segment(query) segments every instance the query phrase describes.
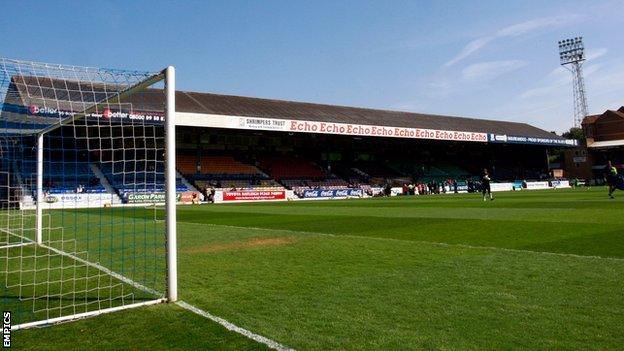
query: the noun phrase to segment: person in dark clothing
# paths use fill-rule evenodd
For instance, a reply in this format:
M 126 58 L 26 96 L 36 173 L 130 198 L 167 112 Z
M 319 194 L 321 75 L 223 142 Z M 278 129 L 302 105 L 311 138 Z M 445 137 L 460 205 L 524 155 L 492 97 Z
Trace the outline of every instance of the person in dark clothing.
M 491 179 L 487 169 L 484 168 L 482 173 L 481 176 L 481 184 L 482 182 L 481 189 L 483 197 L 483 201 L 486 201 L 486 194 L 488 194 L 491 201 L 495 200 L 494 199 L 491 192 L 491 188 L 490 183 Z
M 617 189 L 618 181 L 619 181 L 618 176 L 617 168 L 612 165 L 611 161 L 608 161 L 607 164 L 604 169 L 606 182 L 608 187 L 608 192 L 609 198 L 614 199 L 613 192 Z
M 387 197 L 391 196 L 392 190 L 392 185 L 390 183 L 386 183 L 385 187 L 384 188 L 384 193 Z

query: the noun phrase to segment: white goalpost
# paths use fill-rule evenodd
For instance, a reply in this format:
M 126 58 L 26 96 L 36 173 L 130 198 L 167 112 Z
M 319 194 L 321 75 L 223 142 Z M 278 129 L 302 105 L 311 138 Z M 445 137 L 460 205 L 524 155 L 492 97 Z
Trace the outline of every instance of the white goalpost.
M 141 306 L 177 300 L 176 211 L 177 192 L 175 161 L 175 70 L 171 66 L 160 72 L 143 72 L 40 63 L 0 58 L 0 299 L 4 310 L 12 313 L 13 330 L 49 324 Z M 155 221 L 155 213 L 143 205 L 143 201 L 164 203 L 164 221 Z

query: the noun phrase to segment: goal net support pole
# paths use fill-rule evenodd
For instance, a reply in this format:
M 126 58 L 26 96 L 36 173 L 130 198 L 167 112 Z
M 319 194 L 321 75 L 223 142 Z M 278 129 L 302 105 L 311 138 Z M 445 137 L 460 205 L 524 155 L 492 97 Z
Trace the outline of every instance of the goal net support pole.
M 165 92 L 166 96 L 165 119 L 165 146 L 166 200 L 165 198 L 166 214 L 167 266 L 167 298 L 169 302 L 175 302 L 177 299 L 177 259 L 176 216 L 176 177 L 175 128 L 175 71 L 174 67 L 170 66 L 165 71 Z
M 35 238 L 36 244 L 41 245 L 43 242 L 43 203 L 44 199 L 43 194 L 43 168 L 44 162 L 43 158 L 44 154 L 44 134 L 40 133 L 37 137 L 37 142 L 36 149 L 37 147 L 36 166 L 36 215 Z

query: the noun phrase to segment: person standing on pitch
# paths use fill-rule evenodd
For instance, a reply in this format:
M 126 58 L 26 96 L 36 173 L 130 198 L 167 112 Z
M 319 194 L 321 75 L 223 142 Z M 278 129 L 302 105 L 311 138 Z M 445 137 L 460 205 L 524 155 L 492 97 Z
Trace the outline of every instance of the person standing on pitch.
M 485 168 L 484 168 L 481 176 L 482 188 L 483 201 L 486 201 L 486 193 L 488 194 L 491 201 L 495 200 L 494 199 L 491 192 L 490 182 L 491 180 L 487 169 Z
M 614 199 L 613 192 L 616 190 L 618 182 L 618 175 L 617 168 L 613 166 L 611 161 L 608 161 L 606 166 L 605 169 L 605 175 L 606 181 L 608 188 L 608 194 L 610 199 Z

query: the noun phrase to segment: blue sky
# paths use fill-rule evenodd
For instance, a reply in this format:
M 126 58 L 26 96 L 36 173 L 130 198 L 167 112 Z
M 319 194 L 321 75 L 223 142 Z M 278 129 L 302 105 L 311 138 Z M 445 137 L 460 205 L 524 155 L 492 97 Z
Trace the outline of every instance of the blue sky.
M 0 17 L 0 31 L 3 43 L 0 56 L 48 62 L 107 67 L 155 70 L 170 64 L 177 67 L 178 89 L 281 99 L 527 122 L 549 130 L 564 131 L 572 125 L 572 91 L 570 74 L 559 66 L 557 40 L 583 35 L 589 60 L 584 64 L 590 114 L 624 106 L 624 1 L 348 1 L 103 1 L 19 1 L 1 0 L 3 13 Z

